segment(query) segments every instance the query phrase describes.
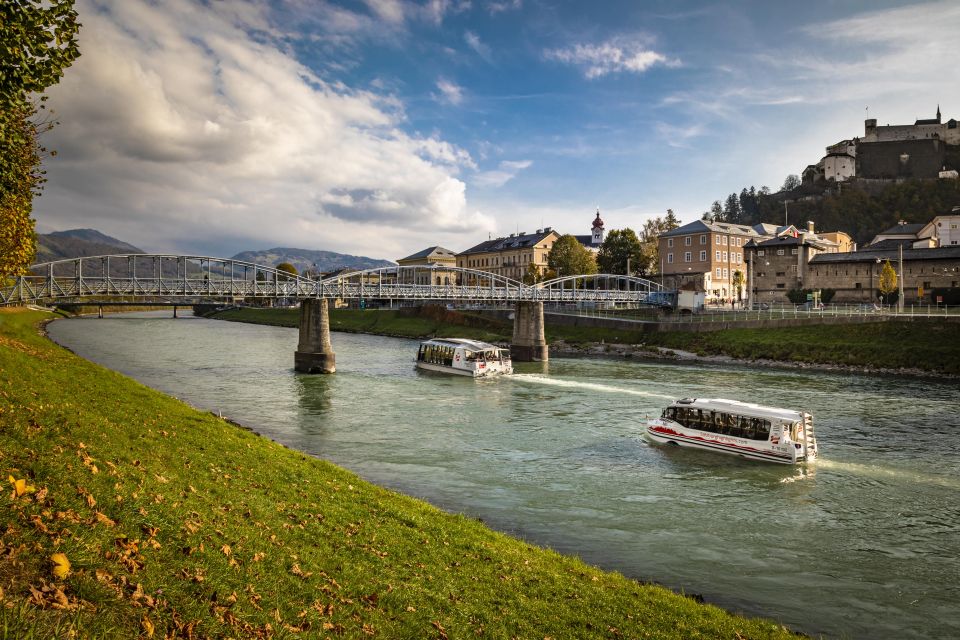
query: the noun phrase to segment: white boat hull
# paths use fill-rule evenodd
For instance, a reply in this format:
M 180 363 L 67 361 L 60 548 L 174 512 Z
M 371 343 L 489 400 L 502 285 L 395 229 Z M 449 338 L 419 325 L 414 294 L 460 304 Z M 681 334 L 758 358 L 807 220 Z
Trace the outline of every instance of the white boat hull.
M 657 443 L 712 451 L 754 460 L 784 464 L 795 464 L 806 460 L 795 443 L 773 444 L 768 441 L 758 441 L 717 434 L 684 427 L 678 424 L 661 419 L 648 421 L 646 431 L 649 438 Z
M 500 375 L 507 375 L 512 373 L 512 367 L 508 366 L 502 368 L 498 366 L 488 365 L 484 370 L 474 370 L 436 364 L 422 361 L 417 361 L 417 367 L 421 369 L 438 372 L 469 377 L 486 377 Z

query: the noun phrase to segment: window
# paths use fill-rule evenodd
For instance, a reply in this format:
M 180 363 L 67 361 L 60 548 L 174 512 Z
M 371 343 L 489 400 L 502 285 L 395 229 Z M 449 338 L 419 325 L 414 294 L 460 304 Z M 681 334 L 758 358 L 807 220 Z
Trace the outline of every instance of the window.
M 701 250 L 700 253 L 700 261 L 704 263 L 707 259 L 707 253 L 705 250 Z
M 673 246 L 673 238 L 668 238 L 667 241 L 667 246 L 668 248 L 672 248 Z
M 728 252 L 724 251 L 723 253 L 722 251 L 722 261 L 726 262 L 728 257 Z
M 736 243 L 736 246 L 740 247 L 743 246 L 743 238 L 739 238 L 738 236 Z
M 721 259 L 721 253 L 720 251 L 716 251 L 715 254 L 715 259 L 716 261 L 720 261 Z
M 700 243 L 701 245 L 705 245 L 707 242 L 707 237 L 704 233 L 703 235 L 700 235 Z
M 785 284 L 781 283 L 777 283 L 776 288 L 781 289 L 785 289 Z
M 672 252 L 667 254 L 667 262 L 668 264 L 672 264 L 673 262 L 673 254 Z
M 719 235 L 717 236 L 716 237 L 716 245 L 720 245 L 721 243 L 721 239 Z
M 776 272 L 776 276 L 779 277 L 783 277 L 785 276 L 785 272 Z
M 922 286 L 925 290 L 929 290 L 931 287 L 931 282 L 929 281 L 924 281 Z
M 684 242 L 685 246 L 690 246 L 692 243 L 692 238 L 691 236 L 687 236 L 684 238 Z
M 791 255 L 797 255 L 798 253 L 798 249 L 796 248 L 792 248 L 791 251 Z
M 727 236 L 723 236 L 722 239 L 722 243 L 725 247 L 728 243 L 728 240 Z
M 791 265 L 790 269 L 791 273 L 796 273 L 797 271 L 797 265 Z
M 784 249 L 777 249 L 777 254 L 778 256 L 782 256 L 785 254 Z
M 721 268 L 716 268 L 716 278 L 720 278 L 722 277 L 721 274 L 722 273 Z
M 688 251 L 684 253 L 684 261 L 688 263 L 692 261 L 692 253 Z
M 860 282 L 856 282 L 855 285 L 855 289 L 860 289 L 862 288 L 862 284 Z
M 765 256 L 765 250 L 764 250 L 760 249 L 762 250 L 757 250 L 757 253 L 758 257 L 762 257 Z
M 727 268 L 723 268 L 723 273 L 722 277 L 726 280 L 729 276 L 728 270 Z

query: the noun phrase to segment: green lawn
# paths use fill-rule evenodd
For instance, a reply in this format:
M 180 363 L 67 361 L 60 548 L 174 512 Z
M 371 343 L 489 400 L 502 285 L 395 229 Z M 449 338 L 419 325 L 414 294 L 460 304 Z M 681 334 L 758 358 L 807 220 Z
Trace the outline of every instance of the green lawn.
M 688 350 L 703 354 L 723 354 L 739 358 L 754 359 L 762 358 L 783 361 L 846 365 L 882 368 L 915 368 L 937 373 L 960 374 L 960 323 L 930 320 L 919 322 L 878 322 L 861 324 L 819 325 L 780 328 L 730 329 L 705 333 L 666 332 L 647 334 L 646 344 Z
M 38 336 L 34 325 L 50 314 L 0 310 L 0 469 L 7 487 L 0 500 L 0 638 L 264 637 L 503 638 L 785 638 L 794 636 L 775 622 L 739 617 L 655 586 L 644 585 L 487 529 L 477 521 L 371 485 L 350 472 L 283 447 L 77 357 Z

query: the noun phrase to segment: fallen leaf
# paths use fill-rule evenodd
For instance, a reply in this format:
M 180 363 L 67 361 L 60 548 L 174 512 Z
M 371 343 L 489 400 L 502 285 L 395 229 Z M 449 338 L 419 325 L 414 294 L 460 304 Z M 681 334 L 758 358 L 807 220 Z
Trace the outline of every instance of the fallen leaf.
M 26 494 L 32 493 L 36 490 L 35 487 L 26 483 L 26 479 L 16 479 L 11 475 L 7 477 L 9 481 L 13 486 L 12 500 L 18 498 Z
M 62 553 L 55 553 L 50 558 L 54 565 L 54 567 L 52 571 L 55 577 L 62 579 L 66 578 L 70 572 L 71 564 L 66 555 Z
M 153 637 L 155 630 L 154 624 L 145 616 L 141 621 L 141 626 L 142 626 L 147 637 Z

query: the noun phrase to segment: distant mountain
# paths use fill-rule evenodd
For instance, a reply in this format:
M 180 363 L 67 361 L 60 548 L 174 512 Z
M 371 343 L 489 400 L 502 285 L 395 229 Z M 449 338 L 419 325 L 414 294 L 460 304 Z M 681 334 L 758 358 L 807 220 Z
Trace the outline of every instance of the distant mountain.
M 234 259 L 272 267 L 284 262 L 290 263 L 301 273 L 309 269 L 314 269 L 324 273 L 340 269 L 359 270 L 395 266 L 394 262 L 360 256 L 356 256 L 326 251 L 291 248 L 273 248 L 260 251 L 245 251 L 237 254 L 232 257 Z
M 38 248 L 36 262 L 43 262 L 80 257 L 100 255 L 137 253 L 146 253 L 141 249 L 92 229 L 76 229 L 38 235 Z

